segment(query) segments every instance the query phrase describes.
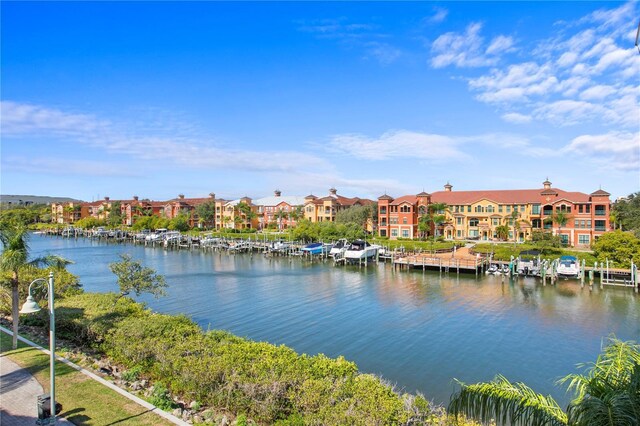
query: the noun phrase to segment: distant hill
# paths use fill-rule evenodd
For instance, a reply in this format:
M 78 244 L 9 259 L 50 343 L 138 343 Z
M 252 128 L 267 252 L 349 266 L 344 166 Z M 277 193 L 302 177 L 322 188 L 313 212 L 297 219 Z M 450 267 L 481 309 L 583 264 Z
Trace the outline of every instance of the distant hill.
M 81 202 L 83 201 L 65 197 L 36 196 L 32 195 L 8 195 L 0 194 L 0 203 L 10 205 L 23 205 L 42 204 L 46 204 L 66 202 Z

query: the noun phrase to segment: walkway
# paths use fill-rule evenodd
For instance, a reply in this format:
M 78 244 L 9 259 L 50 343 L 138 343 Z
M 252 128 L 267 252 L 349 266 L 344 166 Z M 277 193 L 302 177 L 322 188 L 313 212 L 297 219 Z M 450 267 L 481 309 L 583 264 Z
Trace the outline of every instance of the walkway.
M 27 370 L 22 368 L 5 356 L 0 356 L 0 424 L 3 426 L 33 426 L 37 419 L 37 396 L 44 393 L 42 387 L 38 382 Z M 71 423 L 63 419 L 58 419 L 57 425 L 71 425 Z

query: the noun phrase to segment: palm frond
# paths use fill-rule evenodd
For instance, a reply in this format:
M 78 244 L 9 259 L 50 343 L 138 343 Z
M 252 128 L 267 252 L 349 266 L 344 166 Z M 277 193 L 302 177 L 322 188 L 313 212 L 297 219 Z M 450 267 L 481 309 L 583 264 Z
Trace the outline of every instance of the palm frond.
M 554 399 L 537 393 L 522 383 L 511 383 L 503 376 L 499 375 L 491 382 L 466 385 L 459 382 L 461 390 L 452 396 L 448 409 L 450 413 L 457 416 L 461 414 L 483 422 L 495 421 L 498 425 L 517 425 L 546 426 L 567 425 L 567 416 Z

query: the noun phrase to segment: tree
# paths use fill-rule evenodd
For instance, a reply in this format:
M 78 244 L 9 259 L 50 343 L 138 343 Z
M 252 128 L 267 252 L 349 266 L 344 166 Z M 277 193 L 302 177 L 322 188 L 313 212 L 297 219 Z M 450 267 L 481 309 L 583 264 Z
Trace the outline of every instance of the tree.
M 346 209 L 338 211 L 336 214 L 336 218 L 335 222 L 344 224 L 353 223 L 365 228 L 367 224 L 372 218 L 376 210 L 374 210 L 374 206 L 370 205 L 360 206 L 356 205 Z
M 619 229 L 634 232 L 636 236 L 640 238 L 640 193 L 639 191 L 617 201 L 612 207 L 611 214 L 611 222 Z
M 168 229 L 175 230 L 183 232 L 190 230 L 189 222 L 189 218 L 187 214 L 181 213 L 169 221 Z
M 624 232 L 616 229 L 616 231 L 608 232 L 602 235 L 592 244 L 592 248 L 596 257 L 599 262 L 605 262 L 608 260 L 616 266 L 626 268 L 630 267 L 631 259 L 636 264 L 640 264 L 640 239 L 635 236 L 632 232 Z
M 517 206 L 513 206 L 513 210 L 510 216 L 511 221 L 513 228 L 513 237 L 514 245 L 515 247 L 515 242 L 517 241 L 518 235 L 517 235 L 520 228 L 519 221 L 520 214 L 517 209 Z
M 12 349 L 17 349 L 17 340 L 19 320 L 19 290 L 20 280 L 19 275 L 21 270 L 43 264 L 47 262 L 45 258 L 39 258 L 28 260 L 29 256 L 29 247 L 27 242 L 28 236 L 27 228 L 21 223 L 4 221 L 0 223 L 0 241 L 3 247 L 3 251 L 0 260 L 0 269 L 3 273 L 7 272 L 11 273 L 10 284 L 11 288 L 12 324 L 13 335 L 12 342 Z
M 274 215 L 274 216 L 278 221 L 278 231 L 282 231 L 282 223 L 283 219 L 286 220 L 289 215 L 285 210 L 281 209 L 279 209 Z
M 212 223 L 215 218 L 215 200 L 211 200 L 198 205 L 195 209 L 198 216 L 200 225 L 206 229 L 208 223 Z
M 433 227 L 433 238 L 434 242 L 438 232 L 438 230 L 441 224 L 444 223 L 446 218 L 444 213 L 447 209 L 447 205 L 444 203 L 433 203 L 428 206 L 427 211 L 427 215 L 420 218 L 424 223 L 423 229 L 427 232 Z M 419 229 L 420 231 L 420 224 Z
M 507 240 L 509 236 L 509 229 L 508 225 L 504 224 L 505 225 L 500 225 L 495 228 L 495 231 L 498 238 L 502 240 Z
M 114 304 L 121 298 L 134 292 L 137 297 L 144 293 L 149 293 L 155 296 L 156 298 L 165 294 L 166 282 L 163 276 L 158 274 L 152 269 L 147 267 L 143 267 L 139 261 L 132 259 L 130 255 L 124 254 L 120 254 L 121 261 L 109 264 L 110 270 L 117 276 L 120 293 Z
M 121 208 L 121 203 L 116 201 L 112 204 L 109 215 L 107 219 L 108 225 L 116 227 L 122 225 L 123 219 Z
M 557 235 L 561 235 L 562 226 L 563 227 L 567 224 L 571 216 L 565 211 L 561 210 L 557 210 L 549 219 L 550 219 L 552 223 L 556 223 L 558 226 L 558 230 Z M 567 242 L 570 244 L 570 241 Z
M 610 337 L 609 342 L 594 364 L 579 365 L 580 368 L 588 367 L 585 374 L 571 374 L 558 381 L 558 385 L 568 383 L 568 390 L 574 392 L 574 396 L 565 413 L 552 397 L 539 394 L 522 383 L 512 383 L 502 376 L 498 376 L 491 382 L 468 385 L 460 383 L 461 389 L 452 396 L 448 409 L 452 415 L 463 415 L 485 422 L 493 420 L 499 425 L 604 425 L 611 426 L 640 424 L 640 347 L 634 342 L 624 342 Z

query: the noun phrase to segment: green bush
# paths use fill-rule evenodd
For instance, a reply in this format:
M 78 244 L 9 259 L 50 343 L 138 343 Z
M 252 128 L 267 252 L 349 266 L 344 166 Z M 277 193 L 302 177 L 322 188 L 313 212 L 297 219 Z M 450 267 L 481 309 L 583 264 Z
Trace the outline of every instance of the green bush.
M 123 376 L 132 379 L 143 375 L 156 382 L 150 402 L 164 409 L 174 408 L 169 392 L 186 400 L 195 400 L 206 406 L 221 408 L 234 413 L 243 413 L 261 423 L 289 425 L 308 424 L 404 424 L 426 418 L 435 411 L 424 398 L 397 395 L 392 388 L 373 375 L 359 373 L 355 364 L 341 357 L 332 359 L 321 354 L 314 356 L 300 355 L 288 347 L 246 340 L 223 331 L 204 331 L 185 316 L 172 316 L 153 313 L 125 297 L 115 304 L 116 294 L 84 294 L 63 299 L 59 304 L 58 329 L 67 337 L 99 350 L 130 370 Z

